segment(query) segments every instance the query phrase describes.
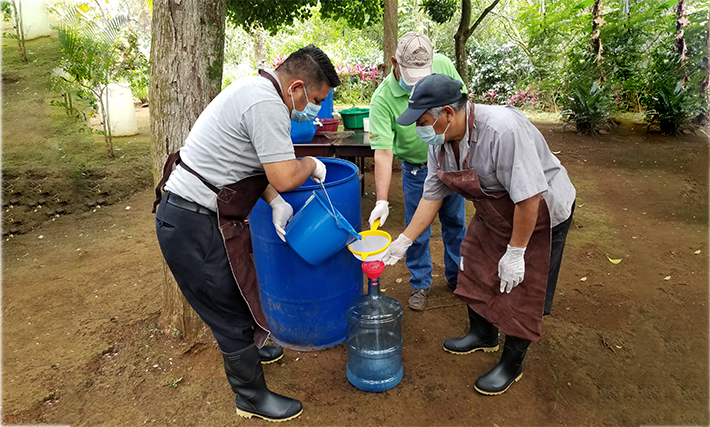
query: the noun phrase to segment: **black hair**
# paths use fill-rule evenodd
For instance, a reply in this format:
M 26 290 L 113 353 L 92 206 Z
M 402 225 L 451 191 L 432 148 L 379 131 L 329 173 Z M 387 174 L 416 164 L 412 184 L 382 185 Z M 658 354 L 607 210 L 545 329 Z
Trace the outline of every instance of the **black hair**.
M 288 58 L 280 65 L 275 69 L 284 73 L 289 77 L 302 79 L 309 86 L 319 86 L 326 82 L 332 88 L 339 86 L 341 82 L 329 57 L 319 48 L 311 44 L 290 54 Z

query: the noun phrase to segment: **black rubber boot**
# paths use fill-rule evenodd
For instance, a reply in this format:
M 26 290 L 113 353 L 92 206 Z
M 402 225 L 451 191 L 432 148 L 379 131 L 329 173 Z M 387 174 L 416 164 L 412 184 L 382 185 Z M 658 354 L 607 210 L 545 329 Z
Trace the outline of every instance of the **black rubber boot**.
M 522 377 L 523 363 L 530 341 L 512 336 L 507 336 L 505 341 L 503 353 L 499 362 L 496 366 L 477 380 L 475 384 L 475 389 L 479 392 L 486 395 L 499 395 L 506 391 L 512 383 L 517 381 Z
M 459 355 L 467 354 L 480 350 L 487 352 L 493 352 L 499 350 L 499 338 L 498 329 L 469 307 L 468 310 L 470 321 L 470 331 L 466 336 L 459 338 L 451 338 L 446 340 L 444 344 L 444 350 L 451 353 Z
M 232 353 L 223 354 L 225 370 L 232 389 L 236 394 L 236 406 L 237 414 L 246 418 L 256 416 L 269 421 L 284 421 L 292 419 L 301 414 L 303 408 L 301 402 L 272 392 L 266 386 L 263 370 L 256 345 L 253 344 L 243 349 Z
M 279 346 L 265 346 L 258 350 L 260 359 L 262 364 L 269 364 L 277 361 L 282 358 L 284 353 L 282 348 Z

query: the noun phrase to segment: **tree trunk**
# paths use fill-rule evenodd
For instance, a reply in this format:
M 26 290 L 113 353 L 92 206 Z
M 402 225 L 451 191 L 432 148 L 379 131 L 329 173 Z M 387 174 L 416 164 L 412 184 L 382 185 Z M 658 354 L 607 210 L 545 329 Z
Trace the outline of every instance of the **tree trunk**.
M 481 14 L 473 25 L 469 27 L 471 18 L 471 0 L 462 0 L 462 9 L 460 25 L 454 37 L 455 43 L 455 52 L 456 66 L 457 70 L 467 87 L 469 87 L 467 56 L 465 46 L 467 41 L 483 20 L 499 2 L 501 0 L 494 0 Z
M 467 87 L 469 87 L 468 74 L 467 57 L 465 49 L 465 45 L 468 38 L 466 34 L 470 24 L 471 14 L 471 4 L 470 0 L 462 0 L 462 8 L 460 24 L 454 37 L 455 43 L 455 53 L 456 67 L 459 74 Z
M 384 44 L 383 49 L 384 53 L 383 57 L 384 71 L 383 77 L 386 77 L 389 73 L 391 69 L 391 57 L 395 56 L 397 42 L 398 28 L 398 0 L 384 0 L 384 16 L 383 20 L 384 34 Z
M 597 62 L 597 68 L 600 76 L 598 80 L 600 82 L 604 81 L 603 69 L 602 64 L 603 58 L 602 54 L 603 48 L 600 36 L 601 34 L 601 27 L 606 24 L 605 20 L 602 17 L 601 4 L 601 0 L 595 0 L 592 10 L 592 24 L 591 45 L 591 49 L 595 56 L 594 62 Z
M 710 8 L 709 10 L 709 15 L 706 24 L 706 32 L 705 39 L 706 49 L 705 54 L 703 57 L 703 62 L 705 70 L 705 77 L 702 79 L 700 87 L 700 93 L 706 98 L 706 106 L 710 104 Z M 710 122 L 710 111 L 706 111 L 700 123 L 707 126 Z
M 226 0 L 187 1 L 183 0 L 154 0 L 153 7 L 151 59 L 150 102 L 151 147 L 154 179 L 156 183 L 161 177 L 164 163 L 169 153 L 179 150 L 200 113 L 220 91 L 224 56 Z M 203 327 L 202 322 L 183 297 L 167 267 L 163 264 L 165 275 L 163 284 L 164 294 L 163 308 L 159 322 L 160 329 L 170 332 L 176 330 L 187 339 L 194 339 Z
M 260 27 L 256 27 L 251 31 L 254 43 L 255 64 L 257 69 L 268 68 L 267 64 L 266 51 L 266 31 Z

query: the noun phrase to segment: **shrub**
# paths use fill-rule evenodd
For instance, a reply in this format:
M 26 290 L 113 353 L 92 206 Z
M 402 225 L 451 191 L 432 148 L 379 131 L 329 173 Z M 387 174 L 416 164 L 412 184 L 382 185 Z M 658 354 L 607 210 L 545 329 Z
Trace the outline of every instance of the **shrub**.
M 657 84 L 657 89 L 655 94 L 652 98 L 651 105 L 652 109 L 646 111 L 645 116 L 648 123 L 646 128 L 647 132 L 652 124 L 659 124 L 661 132 L 669 134 L 678 134 L 684 129 L 694 129 L 694 124 L 691 120 L 701 113 L 701 103 L 697 96 L 687 91 L 684 87 L 682 81 L 677 83 L 673 90 L 671 85 L 662 81 Z
M 474 41 L 467 46 L 469 69 L 469 91 L 473 93 L 474 97 L 481 96 L 487 92 L 495 92 L 497 97 L 510 98 L 522 84 L 531 74 L 533 67 L 529 59 L 517 45 L 511 44 L 505 44 L 497 46 L 485 46 Z
M 574 123 L 578 133 L 587 134 L 596 134 L 599 128 L 604 127 L 610 122 L 608 118 L 610 111 L 609 99 L 597 81 L 592 84 L 591 89 L 587 89 L 587 86 L 579 82 L 574 82 L 571 93 L 563 103 L 566 108 L 561 114 L 562 118 L 565 122 L 563 126 L 563 131 L 569 123 Z
M 377 88 L 383 79 L 383 72 L 378 68 L 376 64 L 368 64 L 364 65 L 358 64 L 350 65 L 347 64 L 343 65 L 336 65 L 336 70 L 341 80 L 342 84 L 334 89 L 334 102 L 344 105 L 365 104 L 369 104 L 371 98 Z

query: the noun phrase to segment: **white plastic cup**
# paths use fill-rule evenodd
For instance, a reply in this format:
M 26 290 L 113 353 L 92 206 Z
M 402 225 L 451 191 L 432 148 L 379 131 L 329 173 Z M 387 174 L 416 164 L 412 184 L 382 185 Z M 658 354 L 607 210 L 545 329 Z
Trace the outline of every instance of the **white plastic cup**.
M 364 132 L 369 132 L 369 119 L 370 118 L 366 117 L 364 118 L 363 119 L 363 128 Z

